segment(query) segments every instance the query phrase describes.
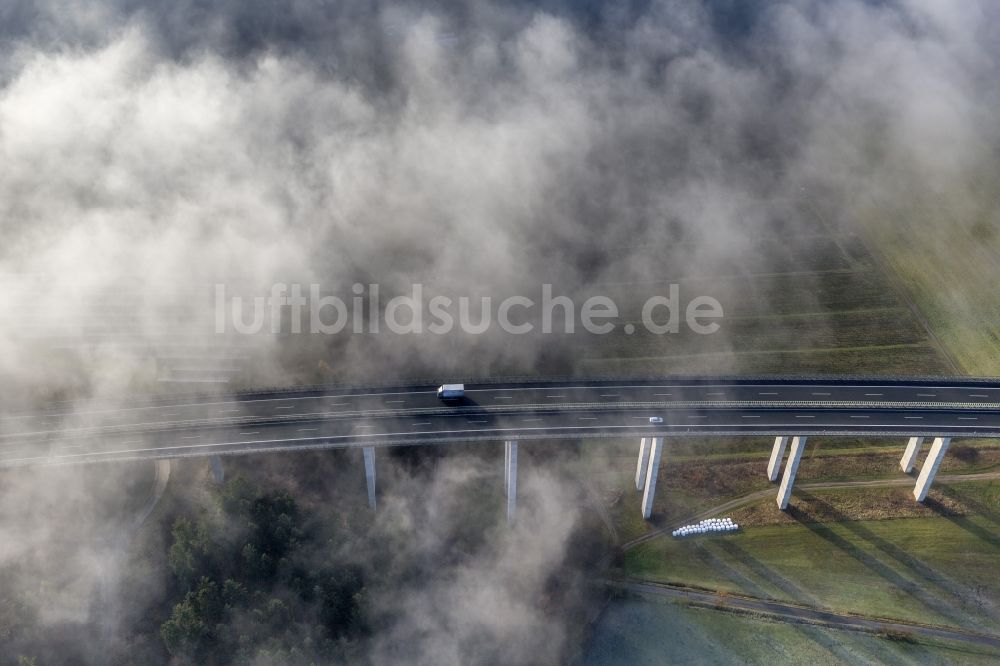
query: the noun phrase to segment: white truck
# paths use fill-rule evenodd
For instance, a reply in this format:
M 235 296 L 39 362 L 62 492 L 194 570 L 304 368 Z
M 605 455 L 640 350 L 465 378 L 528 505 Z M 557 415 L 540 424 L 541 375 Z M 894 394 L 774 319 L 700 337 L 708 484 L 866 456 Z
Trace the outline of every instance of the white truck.
M 438 388 L 437 393 L 438 398 L 442 400 L 456 400 L 464 397 L 464 384 L 444 384 Z

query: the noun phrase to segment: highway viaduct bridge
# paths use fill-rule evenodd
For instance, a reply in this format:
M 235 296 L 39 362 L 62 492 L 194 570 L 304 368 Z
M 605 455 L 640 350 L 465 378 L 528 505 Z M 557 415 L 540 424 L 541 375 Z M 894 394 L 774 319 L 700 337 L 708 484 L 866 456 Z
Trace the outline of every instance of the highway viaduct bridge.
M 915 500 L 923 502 L 952 438 L 1000 437 L 1000 381 L 960 378 L 820 378 L 674 377 L 632 380 L 584 379 L 467 382 L 464 400 L 444 404 L 436 395 L 437 384 L 347 388 L 327 386 L 250 392 L 226 396 L 177 396 L 120 404 L 54 404 L 41 411 L 0 414 L 0 467 L 203 456 L 212 458 L 215 473 L 222 471 L 219 456 L 329 448 L 362 448 L 371 507 L 375 506 L 375 453 L 376 447 L 482 441 L 505 442 L 505 476 L 509 520 L 516 510 L 517 441 L 542 439 L 633 438 L 640 442 L 635 487 L 643 492 L 642 513 L 647 519 L 651 514 L 658 471 L 669 439 L 687 436 L 771 436 L 775 438 L 767 470 L 770 481 L 780 481 L 776 503 L 786 510 L 808 435 L 906 439 L 901 469 L 909 473 L 926 438 L 934 439 L 914 487 Z

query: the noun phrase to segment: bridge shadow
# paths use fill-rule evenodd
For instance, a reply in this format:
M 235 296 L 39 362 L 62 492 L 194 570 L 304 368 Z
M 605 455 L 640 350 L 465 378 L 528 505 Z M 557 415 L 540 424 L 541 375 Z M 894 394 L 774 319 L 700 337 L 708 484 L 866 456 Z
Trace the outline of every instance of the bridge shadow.
M 934 486 L 934 490 L 970 508 L 979 516 L 990 523 L 1000 528 L 1000 510 L 982 503 L 969 495 L 945 484 Z M 925 499 L 925 505 L 930 506 L 931 498 Z M 938 502 L 933 503 L 940 507 Z M 990 543 L 996 543 L 996 541 L 990 541 Z M 991 534 L 991 538 L 995 538 Z
M 817 496 L 800 491 L 799 497 L 813 503 L 842 527 L 914 573 L 916 578 L 907 577 L 885 562 L 835 531 L 816 516 L 799 506 L 791 507 L 789 513 L 814 534 L 829 542 L 876 574 L 888 581 L 901 590 L 941 617 L 946 618 L 957 626 L 965 626 L 969 621 L 968 615 L 962 611 L 968 604 L 962 587 L 943 576 L 940 571 L 927 565 L 909 553 L 850 518 Z M 925 589 L 932 584 L 958 601 L 958 607 L 936 594 L 930 593 Z
M 806 623 L 789 623 L 800 633 L 817 644 L 841 663 L 858 663 L 860 657 L 869 663 L 889 663 L 886 651 L 881 649 L 876 638 L 864 632 L 857 632 L 841 628 L 824 628 Z M 723 538 L 712 542 L 728 556 L 729 561 L 737 561 L 759 579 L 765 581 L 782 592 L 793 602 L 819 608 L 825 607 L 820 601 L 770 567 L 758 560 L 737 544 L 735 540 Z M 706 548 L 700 547 L 705 559 L 711 561 L 711 565 L 751 595 L 764 599 L 770 599 L 774 596 L 752 579 Z M 855 652 L 850 651 L 844 641 L 839 641 L 829 632 L 843 632 L 856 637 L 854 642 Z M 910 649 L 920 654 L 919 663 L 928 663 L 933 660 L 932 655 L 920 644 L 911 644 Z M 900 656 L 891 663 L 906 664 L 911 663 Z
M 763 599 L 773 599 L 772 595 L 748 576 L 744 574 L 701 544 L 696 544 L 695 548 L 704 561 L 708 563 L 711 567 L 736 584 L 749 595 Z M 853 655 L 839 642 L 819 628 L 808 624 L 788 623 L 791 627 L 826 651 L 840 663 L 850 663 L 856 660 L 857 655 Z M 743 561 L 743 557 L 733 555 Z

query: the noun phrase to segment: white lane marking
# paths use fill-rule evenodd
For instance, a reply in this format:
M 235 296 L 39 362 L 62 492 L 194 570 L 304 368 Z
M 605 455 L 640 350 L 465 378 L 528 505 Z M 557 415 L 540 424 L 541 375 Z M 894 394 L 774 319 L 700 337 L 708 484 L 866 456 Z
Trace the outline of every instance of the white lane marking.
M 373 428 L 376 426 L 370 425 L 355 425 L 352 427 L 357 428 Z
M 297 432 L 313 432 L 318 431 L 318 428 L 301 428 L 303 429 L 298 429 Z
M 918 393 L 916 397 L 937 397 L 937 394 L 922 393 Z
M 869 416 L 865 415 L 851 415 L 850 418 L 857 419 L 866 419 L 870 418 Z
M 523 419 L 520 421 L 525 422 L 536 422 L 544 420 L 540 418 L 532 418 L 530 419 Z
M 829 396 L 832 394 L 829 392 L 812 392 L 812 395 L 817 396 Z
M 811 415 L 796 415 L 795 418 L 806 418 L 811 419 L 816 417 L 812 415 Z
M 885 395 L 882 393 L 865 393 L 864 395 L 867 397 L 879 397 Z
M 979 419 L 976 417 L 958 417 L 958 420 L 972 420 L 974 421 Z
M 974 398 L 988 398 L 989 396 L 985 394 L 969 394 L 969 396 L 967 397 Z
M 672 395 L 672 393 L 653 393 L 654 397 L 667 397 Z
M 395 404 L 404 403 L 407 401 L 403 400 L 385 400 L 384 402 L 387 404 Z
M 565 398 L 568 396 L 562 395 L 547 395 L 544 397 L 549 398 Z
M 746 419 L 755 418 L 761 418 L 760 416 L 754 415 L 743 415 L 740 417 Z
M 473 423 L 477 424 L 488 423 L 488 420 L 467 420 L 468 423 Z
M 288 409 L 294 409 L 294 406 L 275 406 L 276 411 L 277 410 Z
M 259 434 L 259 431 L 252 431 L 250 432 L 241 432 L 238 434 L 243 435 L 254 435 Z
M 340 407 L 349 406 L 350 403 L 330 403 L 326 406 L 331 407 Z
M 423 426 L 432 425 L 432 423 L 430 422 L 419 422 L 417 423 L 411 423 L 411 426 Z
M 578 420 L 597 420 L 597 417 L 578 417 Z
M 758 395 L 778 395 L 778 392 L 758 392 Z
M 198 436 L 182 436 L 182 439 L 199 439 L 202 437 Z
M 499 400 L 510 400 L 514 398 L 511 396 L 494 396 L 494 399 Z
M 620 394 L 600 394 L 599 397 L 605 397 L 603 398 L 614 397 L 620 397 Z

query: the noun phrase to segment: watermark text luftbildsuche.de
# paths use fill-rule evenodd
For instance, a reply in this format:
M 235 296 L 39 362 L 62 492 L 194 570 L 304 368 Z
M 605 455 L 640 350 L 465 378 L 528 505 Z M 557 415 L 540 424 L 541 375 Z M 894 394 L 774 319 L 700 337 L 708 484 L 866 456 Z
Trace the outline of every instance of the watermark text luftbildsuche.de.
M 221 334 L 301 333 L 322 334 L 376 334 L 387 332 L 398 335 L 432 334 L 445 335 L 458 329 L 469 335 L 480 335 L 496 327 L 508 334 L 522 335 L 534 332 L 571 334 L 576 332 L 577 320 L 584 331 L 598 335 L 610 334 L 620 325 L 627 335 L 638 330 L 632 321 L 621 324 L 618 304 L 608 296 L 593 295 L 578 303 L 567 295 L 553 295 L 552 284 L 543 284 L 538 298 L 516 295 L 503 298 L 435 295 L 425 300 L 423 284 L 413 284 L 409 294 L 393 296 L 382 305 L 380 285 L 355 283 L 346 299 L 331 293 L 318 284 L 274 283 L 266 296 L 246 296 L 230 294 L 225 284 L 219 283 L 214 288 L 215 332 Z M 705 335 L 717 332 L 724 313 L 721 303 L 711 296 L 700 295 L 682 303 L 679 284 L 670 284 L 666 293 L 649 296 L 642 304 L 641 324 L 648 332 L 659 335 L 680 333 L 682 324 L 692 332 Z

